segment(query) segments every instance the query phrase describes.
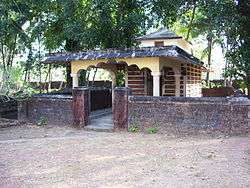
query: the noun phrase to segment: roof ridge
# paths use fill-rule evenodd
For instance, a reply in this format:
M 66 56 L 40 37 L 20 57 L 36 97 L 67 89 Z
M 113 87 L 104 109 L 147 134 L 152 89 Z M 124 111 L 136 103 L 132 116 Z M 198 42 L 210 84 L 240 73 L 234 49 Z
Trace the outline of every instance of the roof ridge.
M 145 40 L 158 39 L 162 39 L 166 38 L 165 39 L 177 38 L 181 38 L 183 37 L 179 36 L 174 32 L 165 27 L 159 29 L 158 30 L 148 34 L 141 36 L 137 37 L 136 40 L 142 40 L 140 39 Z
M 142 37 L 148 35 L 150 35 L 160 32 L 166 28 L 163 27 L 161 28 L 160 28 L 153 32 L 151 32 L 140 37 Z M 167 30 L 168 30 L 168 29 L 167 28 Z

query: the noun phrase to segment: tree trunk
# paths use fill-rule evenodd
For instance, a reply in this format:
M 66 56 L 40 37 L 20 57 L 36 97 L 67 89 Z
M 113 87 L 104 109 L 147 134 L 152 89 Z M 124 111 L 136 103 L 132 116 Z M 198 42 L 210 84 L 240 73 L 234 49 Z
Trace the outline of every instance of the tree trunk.
M 68 88 L 72 88 L 73 84 L 73 82 L 72 78 L 70 74 L 71 74 L 71 64 L 67 64 L 66 67 L 66 87 Z
M 193 22 L 195 16 L 196 8 L 197 7 L 196 4 L 196 0 L 193 0 L 193 4 L 192 15 L 188 28 L 188 30 L 186 38 L 187 42 L 189 39 L 192 28 Z
M 250 82 L 247 86 L 248 97 L 250 100 Z
M 4 49 L 4 45 L 2 41 L 1 42 L 1 52 L 2 60 L 3 68 L 3 72 L 7 71 L 6 70 L 5 58 Z
M 211 61 L 212 45 L 212 36 L 207 35 L 209 36 L 207 36 L 208 46 L 208 71 L 206 77 L 206 85 L 210 87 L 210 79 L 209 81 L 210 77 L 210 73 Z
M 24 82 L 27 82 L 28 74 L 28 70 L 27 69 L 23 70 L 25 71 Z
M 49 84 L 50 78 L 51 64 L 49 64 L 47 74 L 46 73 L 44 84 L 45 82 L 43 90 L 47 90 L 47 94 L 49 91 Z
M 39 69 L 39 92 L 42 93 L 42 71 L 41 56 L 41 38 L 40 37 L 42 36 L 38 35 L 38 55 Z
M 245 80 L 247 87 L 247 92 L 249 100 L 250 98 L 250 74 L 247 74 L 246 76 L 246 80 Z
M 48 92 L 51 92 L 51 85 L 52 81 L 51 68 L 51 64 L 49 64 L 50 68 L 49 66 L 49 71 L 48 84 Z

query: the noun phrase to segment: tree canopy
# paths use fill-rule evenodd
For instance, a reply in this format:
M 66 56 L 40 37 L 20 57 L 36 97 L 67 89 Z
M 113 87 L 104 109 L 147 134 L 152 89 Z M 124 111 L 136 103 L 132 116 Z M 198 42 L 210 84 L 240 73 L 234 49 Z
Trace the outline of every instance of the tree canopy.
M 74 0 L 70 1 L 66 0 L 2 0 L 0 3 L 0 65 L 4 71 L 13 66 L 13 62 L 20 54 L 29 53 L 27 61 L 22 63 L 26 71 L 41 66 L 37 62 L 43 53 L 61 50 L 66 51 L 77 51 L 86 49 L 103 48 L 111 48 L 130 47 L 136 45 L 135 37 L 145 33 L 149 28 L 167 27 L 180 33 L 189 41 L 191 41 L 199 36 L 203 36 L 207 41 L 207 46 L 204 50 L 208 69 L 210 67 L 212 52 L 215 43 L 220 44 L 223 49 L 227 63 L 224 76 L 238 79 L 242 79 L 250 92 L 250 65 L 249 61 L 250 55 L 250 25 L 249 16 L 250 4 L 248 0 L 171 0 Z M 209 81 L 209 73 L 206 80 Z

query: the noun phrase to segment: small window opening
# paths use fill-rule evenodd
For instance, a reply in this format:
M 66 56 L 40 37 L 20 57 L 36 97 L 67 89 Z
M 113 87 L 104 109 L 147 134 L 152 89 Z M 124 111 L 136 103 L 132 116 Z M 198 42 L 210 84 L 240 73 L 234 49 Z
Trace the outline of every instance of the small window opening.
M 163 47 L 164 45 L 164 41 L 155 41 L 155 47 Z

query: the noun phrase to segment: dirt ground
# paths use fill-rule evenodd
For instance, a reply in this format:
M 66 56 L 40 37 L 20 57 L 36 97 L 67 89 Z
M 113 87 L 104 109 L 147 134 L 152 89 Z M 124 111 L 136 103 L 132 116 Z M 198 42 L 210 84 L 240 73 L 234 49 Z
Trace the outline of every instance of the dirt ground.
M 99 187 L 124 188 L 141 187 L 145 188 L 160 187 L 224 187 L 250 187 L 250 135 L 247 136 L 226 138 L 221 136 L 211 138 L 207 137 L 177 138 L 157 134 L 151 135 L 147 134 L 118 132 L 113 133 L 91 132 L 64 127 L 49 127 L 21 126 L 0 129 L 0 188 L 45 187 L 52 188 Z

